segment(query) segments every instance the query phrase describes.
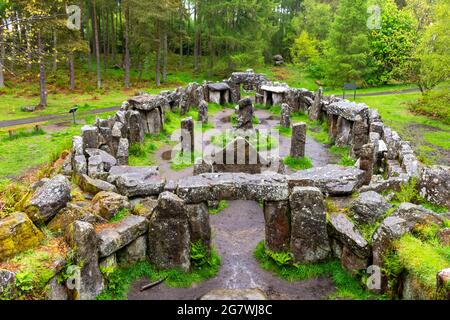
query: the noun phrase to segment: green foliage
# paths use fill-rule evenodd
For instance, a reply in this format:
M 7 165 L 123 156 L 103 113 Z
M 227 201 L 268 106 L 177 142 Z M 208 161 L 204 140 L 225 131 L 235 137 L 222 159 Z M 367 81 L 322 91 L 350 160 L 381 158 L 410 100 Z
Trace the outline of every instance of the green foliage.
M 286 156 L 283 161 L 285 165 L 286 165 L 292 169 L 297 170 L 305 170 L 313 167 L 313 165 L 311 159 L 306 156 L 301 158 L 294 158 L 290 156 Z
M 263 242 L 260 242 L 257 246 L 254 252 L 255 257 L 263 269 L 271 272 L 285 280 L 293 282 L 308 279 L 322 277 L 331 277 L 336 287 L 336 291 L 328 297 L 331 299 L 339 299 L 343 298 L 348 299 L 362 300 L 371 299 L 382 299 L 383 297 L 368 292 L 363 289 L 357 279 L 354 278 L 344 270 L 343 270 L 339 261 L 335 260 L 318 264 L 314 264 L 298 265 L 300 264 L 290 265 L 284 264 L 280 265 L 272 258 L 268 255 Z
M 417 203 L 419 200 L 419 194 L 417 184 L 417 179 L 413 178 L 412 178 L 409 183 L 403 184 L 401 185 L 400 190 L 400 191 L 395 194 L 395 199 L 400 202 L 404 202 Z
M 394 0 L 375 0 L 372 4 L 380 6 L 381 14 L 380 27 L 369 31 L 369 37 L 370 51 L 374 68 L 373 72 L 368 80 L 369 84 L 375 84 L 386 83 L 394 78 L 397 66 L 404 64 L 411 56 L 414 47 L 413 45 L 417 35 L 414 20 L 412 14 L 406 10 L 400 10 Z
M 265 251 L 266 256 L 273 260 L 276 264 L 280 267 L 288 266 L 292 264 L 292 254 L 289 252 L 275 252 L 266 248 Z
M 337 86 L 341 87 L 345 82 L 362 82 L 370 72 L 369 59 L 368 53 L 369 47 L 366 22 L 367 22 L 367 0 L 340 0 L 337 10 L 335 18 L 332 24 L 326 46 L 324 58 L 325 70 L 325 76 L 328 84 L 332 86 Z
M 111 218 L 109 222 L 111 223 L 115 223 L 119 222 L 124 219 L 124 218 L 130 214 L 129 210 L 124 208 L 117 213 L 117 214 Z
M 23 294 L 27 294 L 33 290 L 34 288 L 34 278 L 32 274 L 28 272 L 21 272 L 16 274 L 16 286 L 22 295 Z
M 220 267 L 220 259 L 215 251 L 213 250 L 207 263 L 194 268 L 189 274 L 178 269 L 162 270 L 156 270 L 152 265 L 145 261 L 141 262 L 129 267 L 119 268 L 111 272 L 104 273 L 107 277 L 107 287 L 97 298 L 97 300 L 126 300 L 129 288 L 133 282 L 144 277 L 152 282 L 165 279 L 165 284 L 172 287 L 182 288 L 186 288 L 190 287 L 194 284 L 216 276 Z
M 334 154 L 338 155 L 341 159 L 339 163 L 340 165 L 344 166 L 348 166 L 350 167 L 355 165 L 356 162 L 357 161 L 350 157 L 350 151 L 349 147 L 345 146 L 339 146 L 333 145 L 330 149 L 330 151 Z
M 11 183 L 10 181 L 6 181 L 5 184 L 0 185 L 0 219 L 5 217 L 15 212 L 19 211 L 23 211 L 27 204 L 28 199 L 31 197 L 32 191 L 30 186 L 22 183 Z
M 170 168 L 175 171 L 180 171 L 193 166 L 195 162 L 196 158 L 200 157 L 202 155 L 198 152 L 191 153 L 189 152 L 182 153 L 179 151 L 171 161 L 171 163 Z
M 298 37 L 294 41 L 294 43 L 290 50 L 292 59 L 295 64 L 302 66 L 304 66 L 310 63 L 314 63 L 320 54 L 316 48 L 318 44 L 315 40 L 311 39 L 306 31 L 302 31 Z
M 209 251 L 206 245 L 200 239 L 196 242 L 191 244 L 191 261 L 195 268 L 196 267 L 201 267 L 205 265 L 212 266 L 213 261 L 211 260 Z
M 411 102 L 408 104 L 411 111 L 417 114 L 424 115 L 428 117 L 438 119 L 445 124 L 450 125 L 450 90 L 447 88 L 443 88 L 430 91 L 421 96 L 417 101 Z M 450 149 L 449 143 L 444 138 L 443 141 L 441 136 L 440 139 L 438 137 L 438 146 L 440 141 L 442 141 L 441 146 L 445 148 Z M 437 134 L 434 131 L 432 134 L 433 135 Z
M 399 260 L 404 268 L 416 278 L 424 287 L 428 289 L 427 295 L 432 298 L 436 291 L 436 274 L 443 269 L 448 268 L 448 258 L 450 255 L 450 247 L 443 247 L 422 241 L 409 234 L 407 234 L 394 244 L 398 255 Z
M 225 209 L 229 207 L 229 203 L 225 200 L 221 200 L 218 205 L 217 208 L 211 208 L 208 210 L 210 215 L 215 215 L 219 213 Z

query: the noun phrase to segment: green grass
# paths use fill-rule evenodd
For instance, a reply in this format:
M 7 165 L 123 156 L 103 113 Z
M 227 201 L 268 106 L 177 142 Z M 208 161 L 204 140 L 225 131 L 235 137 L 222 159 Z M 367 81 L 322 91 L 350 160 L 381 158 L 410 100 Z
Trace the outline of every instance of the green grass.
M 260 242 L 257 246 L 254 252 L 255 257 L 263 269 L 269 271 L 283 279 L 292 282 L 321 277 L 331 277 L 336 287 L 336 291 L 327 298 L 332 299 L 352 299 L 356 300 L 379 299 L 383 297 L 375 295 L 364 290 L 358 280 L 342 269 L 340 262 L 336 260 L 317 264 L 299 265 L 284 265 L 282 266 L 273 259 L 267 253 L 263 242 Z
M 442 247 L 438 245 L 425 242 L 420 240 L 409 234 L 407 234 L 394 243 L 399 261 L 403 267 L 421 283 L 426 290 L 427 296 L 433 298 L 436 291 L 436 274 L 443 269 L 448 268 L 450 259 L 450 246 Z
M 143 144 L 134 144 L 130 146 L 129 151 L 129 166 L 147 166 L 156 164 L 156 160 L 154 157 L 154 155 L 158 149 L 162 147 L 164 144 L 169 143 L 168 139 L 165 135 L 161 134 L 146 134 Z
M 220 267 L 220 258 L 213 249 L 209 261 L 201 266 L 194 267 L 190 274 L 177 269 L 163 270 L 156 270 L 149 262 L 141 262 L 129 267 L 121 268 L 113 271 L 107 275 L 107 288 L 96 298 L 99 300 L 125 300 L 131 284 L 135 281 L 143 278 L 147 278 L 151 282 L 166 278 L 164 283 L 171 287 L 182 288 L 186 288 L 190 287 L 194 284 L 216 276 Z
M 427 164 L 432 164 L 445 160 L 445 154 L 435 154 L 441 149 L 450 150 L 450 125 L 443 121 L 429 118 L 423 115 L 417 114 L 410 111 L 410 104 L 417 101 L 421 97 L 421 93 L 405 93 L 407 94 L 390 95 L 371 97 L 358 97 L 357 101 L 366 103 L 370 107 L 378 110 L 384 122 L 399 133 L 403 140 L 407 140 L 411 141 L 420 160 Z M 450 107 L 443 102 L 441 108 L 445 109 Z
M 258 151 L 262 150 L 267 151 L 277 147 L 278 143 L 277 139 L 269 134 L 263 132 L 257 131 L 252 132 L 249 136 L 245 137 L 250 144 Z M 236 133 L 230 130 L 228 130 L 220 134 L 212 137 L 211 139 L 211 143 L 219 147 L 225 147 L 239 136 Z
M 296 170 L 305 170 L 313 167 L 313 165 L 311 159 L 306 156 L 301 158 L 294 158 L 290 156 L 286 156 L 283 161 L 285 165 L 286 165 L 290 168 Z
M 330 149 L 331 153 L 335 154 L 339 156 L 341 160 L 340 159 L 339 165 L 346 166 L 354 166 L 356 162 L 356 160 L 350 157 L 350 148 L 347 146 L 339 146 L 333 145 Z
M 175 171 L 181 171 L 194 165 L 196 158 L 200 157 L 202 155 L 201 154 L 197 152 L 191 153 L 185 153 L 177 152 L 175 156 L 171 161 L 170 168 Z
M 114 216 L 108 221 L 111 223 L 115 223 L 119 222 L 129 215 L 130 214 L 129 210 L 124 208 L 125 209 L 122 209 Z
M 229 203 L 225 200 L 221 200 L 218 205 L 217 208 L 210 208 L 208 211 L 210 215 L 215 215 L 221 212 L 227 208 L 229 207 Z
M 10 139 L 7 133 L 0 133 L 0 180 L 12 179 L 22 175 L 28 170 L 53 161 L 58 158 L 63 151 L 71 148 L 72 144 L 72 137 L 80 134 L 80 130 L 83 124 L 73 125 L 60 131 L 43 133 L 41 131 L 28 133 L 19 131 L 17 133 L 18 138 Z M 86 123 L 93 123 L 95 119 L 95 115 L 91 115 L 84 118 Z M 103 117 L 114 113 L 105 113 Z

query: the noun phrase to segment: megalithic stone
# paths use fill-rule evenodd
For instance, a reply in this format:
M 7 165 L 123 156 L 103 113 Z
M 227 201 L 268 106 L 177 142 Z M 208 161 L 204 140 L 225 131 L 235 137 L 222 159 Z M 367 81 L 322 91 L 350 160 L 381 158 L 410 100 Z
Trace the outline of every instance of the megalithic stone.
M 309 119 L 313 121 L 319 120 L 320 118 L 323 94 L 323 89 L 321 88 L 319 88 L 315 95 L 314 101 L 311 107 L 309 114 Z
M 294 158 L 301 158 L 305 156 L 306 133 L 306 123 L 300 122 L 302 123 L 297 123 L 292 126 L 292 132 L 291 143 L 290 156 Z
M 280 125 L 285 128 L 289 128 L 291 124 L 291 109 L 289 105 L 285 103 L 284 102 L 281 106 L 281 114 Z
M 374 145 L 370 143 L 368 144 L 363 145 L 360 151 L 360 169 L 365 171 L 365 175 L 363 180 L 363 184 L 365 185 L 369 185 L 371 181 L 373 173 L 374 163 Z
M 182 154 L 189 153 L 194 154 L 194 122 L 192 118 L 193 117 L 187 117 L 189 118 L 182 119 L 181 124 L 181 152 Z

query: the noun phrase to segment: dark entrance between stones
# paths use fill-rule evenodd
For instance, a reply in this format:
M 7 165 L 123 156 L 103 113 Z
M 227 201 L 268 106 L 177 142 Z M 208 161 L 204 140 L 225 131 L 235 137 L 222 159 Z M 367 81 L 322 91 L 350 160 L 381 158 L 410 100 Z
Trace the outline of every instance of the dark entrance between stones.
M 223 90 L 225 91 L 220 91 L 220 105 L 224 105 L 228 102 L 227 99 L 228 91 L 227 91 Z
M 268 91 L 266 91 L 267 99 L 266 101 L 266 105 L 270 107 L 273 106 L 273 93 Z

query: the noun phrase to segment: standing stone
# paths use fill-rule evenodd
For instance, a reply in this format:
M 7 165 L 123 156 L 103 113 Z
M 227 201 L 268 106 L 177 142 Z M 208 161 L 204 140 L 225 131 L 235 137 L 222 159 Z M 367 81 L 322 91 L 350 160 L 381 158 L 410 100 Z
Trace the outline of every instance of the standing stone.
M 359 157 L 362 146 L 368 142 L 369 134 L 368 130 L 369 130 L 367 122 L 367 120 L 358 115 L 355 120 L 353 124 L 352 136 L 351 138 L 352 144 L 351 142 L 352 148 L 351 153 L 353 157 L 357 158 Z
M 13 298 L 16 290 L 15 286 L 16 284 L 16 275 L 15 273 L 8 270 L 2 269 L 0 269 L 0 296 L 3 297 L 8 297 Z
M 271 202 L 265 201 L 264 204 L 265 230 L 265 247 L 270 250 L 278 252 L 284 252 L 289 251 L 290 239 L 290 218 L 289 205 L 288 201 Z
M 94 126 L 90 126 L 86 125 L 81 128 L 81 132 L 83 143 L 83 149 L 90 148 L 98 148 L 99 145 L 98 128 Z
M 194 122 L 191 116 L 188 118 L 182 119 L 181 124 L 181 145 L 182 149 L 181 150 L 182 154 L 194 154 Z
M 318 188 L 310 187 L 295 187 L 290 195 L 291 221 L 291 250 L 294 258 L 294 262 L 299 263 L 314 263 L 322 261 L 328 257 L 331 251 L 327 231 L 326 212 L 325 205 L 322 193 Z
M 184 201 L 174 194 L 169 192 L 163 192 L 159 197 L 157 205 L 151 218 L 149 223 L 148 246 L 148 255 L 151 263 L 160 269 L 175 268 L 180 268 L 185 271 L 189 271 L 190 267 L 190 256 L 191 242 L 187 211 Z
M 104 164 L 100 155 L 97 155 L 89 157 L 88 162 L 88 176 L 94 178 L 94 179 L 99 178 L 101 177 L 103 172 L 104 172 Z
M 210 247 L 211 237 L 210 217 L 208 210 L 208 206 L 204 203 L 199 204 L 194 204 L 186 205 L 187 214 L 188 214 L 190 232 L 191 242 L 194 243 L 200 241 L 209 248 Z
M 26 210 L 31 220 L 36 223 L 40 224 L 49 221 L 54 216 L 72 199 L 71 194 L 71 188 L 69 180 L 64 175 L 57 175 L 48 181 L 34 193 Z
M 297 123 L 292 126 L 292 132 L 291 143 L 290 156 L 294 158 L 301 158 L 305 156 L 306 133 L 306 124 L 302 122 L 303 123 Z
M 335 144 L 338 146 L 345 146 L 349 145 L 350 140 L 351 136 L 351 131 L 352 123 L 348 120 L 345 118 L 341 116 L 339 116 L 337 122 L 337 131 Z
M 353 214 L 353 219 L 357 222 L 361 224 L 372 224 L 376 223 L 391 206 L 386 200 L 383 196 L 373 191 L 368 191 L 360 194 L 350 205 L 350 210 Z
M 289 105 L 285 103 L 284 102 L 281 106 L 281 114 L 280 125 L 285 128 L 289 128 L 291 124 L 291 109 Z
M 314 98 L 314 101 L 310 110 L 309 115 L 309 119 L 313 121 L 316 121 L 320 119 L 321 112 L 321 108 L 323 95 L 323 89 L 320 87 L 317 91 Z
M 445 206 L 450 210 L 450 167 L 444 166 L 434 166 L 423 168 L 420 178 L 419 188 L 420 194 L 423 197 L 427 200 L 437 205 L 441 206 Z
M 129 157 L 129 144 L 128 139 L 122 138 L 119 141 L 116 158 L 117 160 L 117 164 L 120 166 L 128 165 Z
M 120 265 L 125 265 L 125 266 L 134 264 L 138 262 L 145 261 L 146 257 L 147 247 L 147 237 L 144 235 L 139 237 L 128 245 L 117 252 L 117 258 Z
M 337 121 L 338 117 L 330 113 L 328 115 L 328 133 L 329 139 L 331 143 L 335 143 L 335 141 L 337 134 Z
M 127 127 L 129 140 L 130 144 L 141 143 L 144 141 L 144 131 L 142 126 L 141 117 L 139 111 L 132 110 L 128 110 L 126 113 Z
M 208 122 L 208 103 L 204 100 L 202 100 L 199 106 L 198 121 L 202 122 L 202 124 L 207 124 Z
M 237 120 L 237 124 L 236 128 L 239 129 L 245 129 L 243 130 L 252 129 L 253 125 L 252 121 L 254 113 L 254 110 L 252 101 L 250 97 L 247 97 L 239 101 L 237 108 L 236 106 Z
M 360 153 L 360 169 L 365 171 L 363 182 L 364 185 L 369 185 L 371 181 L 373 173 L 374 163 L 374 145 L 369 143 L 362 146 Z
M 75 221 L 68 229 L 66 240 L 70 247 L 76 250 L 74 257 L 74 263 L 79 267 L 79 273 L 75 272 L 73 276 L 75 280 L 73 284 L 73 288 L 70 288 L 69 295 L 75 300 L 94 300 L 100 294 L 103 289 L 103 279 L 99 269 L 99 255 L 98 240 L 93 226 L 89 223 L 80 221 Z

